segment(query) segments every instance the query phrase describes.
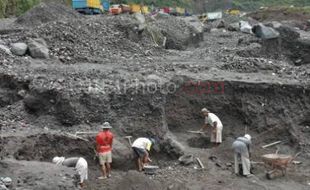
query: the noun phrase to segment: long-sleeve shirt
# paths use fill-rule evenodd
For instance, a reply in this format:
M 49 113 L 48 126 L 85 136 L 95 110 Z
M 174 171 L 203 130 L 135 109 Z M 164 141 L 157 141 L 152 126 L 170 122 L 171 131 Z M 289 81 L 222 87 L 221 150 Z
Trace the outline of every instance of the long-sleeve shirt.
M 232 147 L 236 153 L 238 153 L 244 156 L 249 157 L 250 148 L 251 142 L 252 141 L 244 137 L 239 137 L 233 142 Z

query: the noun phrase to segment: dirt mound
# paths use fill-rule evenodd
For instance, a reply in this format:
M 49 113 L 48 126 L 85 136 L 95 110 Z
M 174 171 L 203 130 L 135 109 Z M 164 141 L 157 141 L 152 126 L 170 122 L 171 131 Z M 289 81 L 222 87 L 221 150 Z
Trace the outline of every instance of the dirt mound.
M 115 189 L 117 190 L 121 190 L 125 189 L 130 190 L 142 189 L 155 190 L 163 189 L 163 188 L 159 182 L 156 182 L 152 180 L 143 174 L 136 171 L 129 171 L 126 176 L 126 177 L 123 178 L 116 187 Z
M 1 176 L 7 176 L 12 178 L 13 182 L 13 187 L 9 189 L 30 189 L 61 190 L 59 189 L 66 190 L 70 190 L 79 189 L 75 185 L 74 179 L 75 180 L 74 176 L 75 172 L 71 168 L 56 166 L 55 164 L 32 161 L 31 162 L 25 161 L 18 161 L 11 159 L 7 160 L 0 161 L 0 166 Z
M 194 29 L 194 28 L 190 26 L 190 25 L 180 18 L 171 16 L 166 16 L 168 17 L 158 17 L 156 21 L 152 22 L 152 26 L 158 28 L 167 39 L 166 42 L 166 48 L 169 49 L 185 50 L 188 46 L 196 46 L 199 42 L 200 37 Z
M 24 26 L 31 27 L 37 26 L 48 22 L 62 20 L 68 19 L 81 18 L 82 16 L 78 13 L 70 8 L 60 4 L 52 3 L 42 3 L 27 12 L 19 17 L 18 18 L 15 22 Z
M 110 62 L 113 58 L 116 61 L 124 61 L 138 57 L 152 55 L 162 53 L 152 39 L 152 35 L 145 31 L 141 33 L 136 32 L 135 28 L 138 24 L 136 20 L 131 16 L 121 15 L 119 16 L 94 16 L 87 19 L 74 19 L 57 21 L 44 24 L 33 29 L 23 37 L 24 39 L 35 35 L 37 35 L 44 38 L 49 46 L 51 56 L 55 57 L 66 63 L 87 62 L 101 63 L 106 61 Z
M 248 14 L 247 16 L 254 18 L 254 19 L 262 22 L 265 21 L 279 21 L 290 20 L 303 21 L 308 22 L 306 21 L 310 19 L 310 12 L 309 10 L 305 8 L 291 7 L 276 7 L 272 8 L 269 8 L 261 10 Z

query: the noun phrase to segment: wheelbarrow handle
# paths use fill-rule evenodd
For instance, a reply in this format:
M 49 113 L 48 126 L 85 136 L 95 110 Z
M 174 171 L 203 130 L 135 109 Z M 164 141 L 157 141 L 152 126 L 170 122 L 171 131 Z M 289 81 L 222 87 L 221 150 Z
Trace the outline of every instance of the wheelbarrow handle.
M 299 152 L 296 154 L 295 155 L 292 160 L 294 160 L 303 152 Z

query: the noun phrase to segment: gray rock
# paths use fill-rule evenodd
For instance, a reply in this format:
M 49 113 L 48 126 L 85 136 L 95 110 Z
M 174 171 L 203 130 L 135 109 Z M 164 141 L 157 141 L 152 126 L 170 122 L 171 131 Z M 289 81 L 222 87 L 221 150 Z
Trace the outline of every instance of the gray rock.
M 1 180 L 2 181 L 4 185 L 8 187 L 12 185 L 12 179 L 10 177 L 6 177 Z
M 220 31 L 222 30 L 215 28 L 213 28 L 209 31 L 212 33 L 216 33 Z
M 264 25 L 267 25 L 265 26 L 271 27 L 275 29 L 276 29 L 282 26 L 283 25 L 279 22 L 277 21 L 273 21 Z
M 136 13 L 135 12 L 134 17 L 138 22 L 139 23 L 138 28 L 139 31 L 143 31 L 146 26 L 145 22 L 146 22 L 144 15 L 140 13 Z
M 264 39 L 274 39 L 279 37 L 280 36 L 279 32 L 278 32 L 274 29 L 270 27 L 268 27 L 262 24 L 259 24 L 254 26 L 252 32 L 253 30 L 253 32 L 256 36 L 256 37 Z
M 4 184 L 0 184 L 0 190 L 9 190 Z
M 1 51 L 7 54 L 11 55 L 12 54 L 11 51 L 7 46 L 3 45 L 0 44 L 0 51 Z
M 204 30 L 204 26 L 202 22 L 201 22 L 197 16 L 192 16 L 188 17 L 182 17 L 184 18 L 180 17 L 190 26 L 191 26 L 191 27 L 195 33 L 202 33 Z
M 224 20 L 220 19 L 218 20 L 217 20 L 213 22 L 212 23 L 212 28 L 225 28 L 226 24 Z
M 240 29 L 240 27 L 239 22 L 237 22 L 229 24 L 227 30 L 230 31 L 239 31 Z
M 184 165 L 188 165 L 194 162 L 194 156 L 192 155 L 184 155 L 182 156 L 178 159 L 180 163 Z
M 30 55 L 34 58 L 39 58 L 44 59 L 49 58 L 49 49 L 48 49 L 45 41 L 43 40 L 45 39 L 37 38 L 35 39 L 29 39 L 28 44 Z
M 11 52 L 16 55 L 21 56 L 25 55 L 28 48 L 27 44 L 23 43 L 14 43 L 12 44 L 11 45 Z
M 252 26 L 248 23 L 250 22 L 245 21 L 241 21 L 239 22 L 240 28 L 240 30 L 241 32 L 251 34 L 252 32 Z

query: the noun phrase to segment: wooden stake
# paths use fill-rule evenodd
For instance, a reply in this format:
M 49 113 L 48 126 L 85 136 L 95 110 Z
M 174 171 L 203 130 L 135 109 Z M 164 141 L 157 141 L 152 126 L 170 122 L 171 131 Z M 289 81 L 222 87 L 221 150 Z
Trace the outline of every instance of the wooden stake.
M 196 159 L 202 169 L 204 169 L 205 168 L 203 164 L 199 158 L 197 157 Z

